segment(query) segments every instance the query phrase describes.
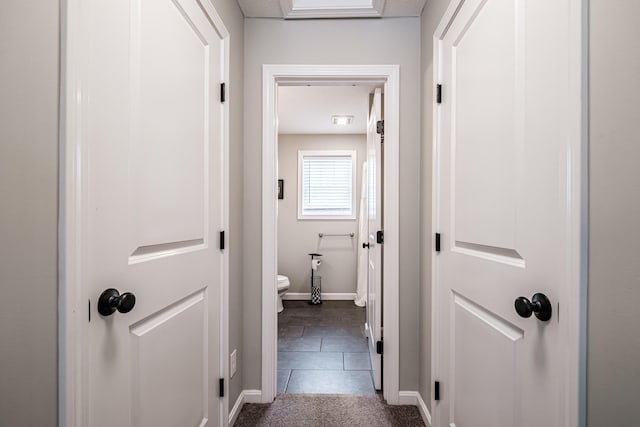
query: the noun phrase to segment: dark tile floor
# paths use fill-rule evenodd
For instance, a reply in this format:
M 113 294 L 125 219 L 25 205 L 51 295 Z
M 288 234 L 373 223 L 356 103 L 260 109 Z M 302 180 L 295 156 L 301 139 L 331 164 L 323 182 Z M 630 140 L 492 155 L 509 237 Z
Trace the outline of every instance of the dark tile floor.
M 371 373 L 371 365 L 364 331 L 365 315 L 365 308 L 355 306 L 352 301 L 325 301 L 320 305 L 310 305 L 305 301 L 284 301 L 284 311 L 278 314 L 278 393 L 371 394 L 375 393 Z

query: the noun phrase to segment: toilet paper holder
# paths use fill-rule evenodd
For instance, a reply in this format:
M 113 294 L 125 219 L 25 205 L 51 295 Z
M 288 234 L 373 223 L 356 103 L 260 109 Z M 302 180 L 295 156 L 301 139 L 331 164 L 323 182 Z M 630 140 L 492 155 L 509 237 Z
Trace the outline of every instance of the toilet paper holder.
M 318 258 L 322 256 L 322 254 L 316 253 L 310 253 L 309 256 L 311 256 L 311 270 L 310 297 L 309 304 L 313 305 L 322 304 L 321 295 L 321 276 L 315 275 L 315 271 L 316 271 L 321 262 Z

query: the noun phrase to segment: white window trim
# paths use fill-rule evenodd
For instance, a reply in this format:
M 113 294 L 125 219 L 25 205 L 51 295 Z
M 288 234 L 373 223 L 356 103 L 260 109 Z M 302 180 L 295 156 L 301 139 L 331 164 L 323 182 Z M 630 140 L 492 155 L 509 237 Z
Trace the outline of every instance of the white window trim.
M 355 220 L 357 216 L 356 205 L 357 155 L 356 150 L 298 150 L 298 168 L 297 191 L 297 216 L 298 220 Z M 336 156 L 351 156 L 352 162 L 352 180 L 351 215 L 311 215 L 303 214 L 302 209 L 303 158 L 306 156 L 321 156 L 325 157 Z

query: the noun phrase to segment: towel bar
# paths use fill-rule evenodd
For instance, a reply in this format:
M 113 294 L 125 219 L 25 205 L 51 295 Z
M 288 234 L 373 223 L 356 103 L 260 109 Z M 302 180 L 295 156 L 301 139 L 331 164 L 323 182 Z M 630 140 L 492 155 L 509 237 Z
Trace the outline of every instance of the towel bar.
M 355 235 L 355 233 L 351 232 L 353 233 L 334 234 L 330 234 L 320 233 L 317 235 L 321 238 L 326 237 L 349 237 L 353 238 Z

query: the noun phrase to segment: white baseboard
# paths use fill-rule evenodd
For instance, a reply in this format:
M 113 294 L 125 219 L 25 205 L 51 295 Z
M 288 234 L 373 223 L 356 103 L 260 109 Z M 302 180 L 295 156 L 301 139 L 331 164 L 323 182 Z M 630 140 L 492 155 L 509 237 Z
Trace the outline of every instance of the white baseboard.
M 261 390 L 243 390 L 245 401 L 245 403 L 263 403 L 262 400 L 262 394 Z
M 230 427 L 234 425 L 241 410 L 245 402 L 246 403 L 261 403 L 261 397 L 262 395 L 261 390 L 242 390 L 237 399 L 233 407 L 229 413 L 229 425 Z
M 354 293 L 321 293 L 321 298 L 324 300 L 347 300 L 351 301 L 355 300 L 356 294 Z M 310 293 L 287 293 L 281 298 L 284 300 L 310 300 Z
M 418 393 L 417 397 L 418 401 L 418 408 L 425 423 L 428 427 L 432 427 L 432 420 L 431 415 L 428 408 L 421 395 L 421 394 Z
M 228 424 L 230 427 L 234 425 L 241 410 L 244 403 L 244 392 L 242 391 L 239 395 L 232 409 L 230 410 L 229 415 L 229 424 Z
M 399 391 L 398 402 L 398 404 L 403 405 L 412 405 L 417 406 L 417 398 L 418 392 L 414 391 Z
M 408 405 L 413 405 L 418 407 L 419 411 L 424 422 L 426 426 L 431 427 L 432 425 L 431 415 L 427 406 L 419 392 L 415 391 L 399 391 L 399 404 Z

